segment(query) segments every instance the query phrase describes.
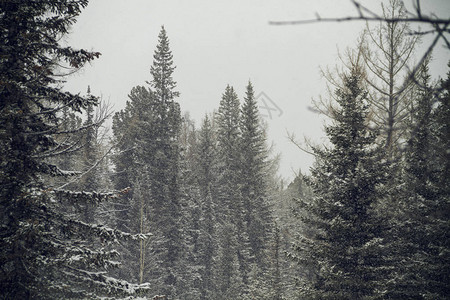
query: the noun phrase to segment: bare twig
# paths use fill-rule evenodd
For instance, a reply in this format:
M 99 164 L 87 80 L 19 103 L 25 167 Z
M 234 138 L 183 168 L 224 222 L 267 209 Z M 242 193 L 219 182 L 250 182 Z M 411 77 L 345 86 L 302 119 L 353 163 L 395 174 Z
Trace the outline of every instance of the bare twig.
M 307 150 L 303 147 L 300 144 L 296 139 L 294 133 L 291 133 L 287 132 L 287 136 L 290 142 L 291 142 L 298 148 L 302 151 L 306 153 L 311 155 L 315 156 L 317 155 L 313 152 Z
M 68 186 L 69 185 L 78 181 L 87 174 L 89 173 L 97 167 L 109 154 L 116 145 L 112 145 L 91 167 L 72 180 L 67 182 L 56 189 L 57 190 L 61 190 Z

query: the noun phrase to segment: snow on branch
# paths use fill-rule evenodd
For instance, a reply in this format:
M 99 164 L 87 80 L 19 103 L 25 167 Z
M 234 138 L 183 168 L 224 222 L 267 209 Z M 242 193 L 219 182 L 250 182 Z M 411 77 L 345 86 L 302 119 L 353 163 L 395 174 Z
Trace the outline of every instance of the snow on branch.
M 124 194 L 128 193 L 129 187 L 119 191 L 105 192 L 95 192 L 77 191 L 73 191 L 58 189 L 52 190 L 51 193 L 59 199 L 68 199 L 72 202 L 82 202 L 89 203 L 87 202 L 98 203 L 103 202 L 111 199 L 115 199 L 120 197 Z
M 152 233 L 140 234 L 134 234 L 128 233 L 115 229 L 106 226 L 102 224 L 92 224 L 86 223 L 82 221 L 68 218 L 64 216 L 60 215 L 59 217 L 61 222 L 62 222 L 61 226 L 64 226 L 67 230 L 67 232 L 76 231 L 76 228 L 83 228 L 85 233 L 97 236 L 101 238 L 103 242 L 116 243 L 120 240 L 131 240 L 136 241 L 145 240 L 152 236 Z

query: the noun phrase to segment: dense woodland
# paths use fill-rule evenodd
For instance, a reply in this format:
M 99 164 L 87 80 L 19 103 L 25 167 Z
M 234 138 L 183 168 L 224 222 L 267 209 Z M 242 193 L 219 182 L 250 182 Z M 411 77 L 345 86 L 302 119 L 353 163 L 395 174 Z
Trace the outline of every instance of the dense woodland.
M 336 72 L 326 73 L 331 92 L 314 103 L 329 120 L 324 130 L 329 140 L 325 145 L 309 145 L 308 151 L 315 156 L 315 163 L 308 174 L 300 174 L 285 187 L 277 172 L 277 154 L 272 151 L 266 136 L 267 125 L 261 120 L 252 82 L 242 83 L 246 88 L 245 95 L 237 95 L 233 87 L 226 84 L 216 111 L 206 114 L 199 127 L 187 114 L 180 111 L 176 77 L 176 60 L 171 53 L 168 34 L 162 26 L 154 54 L 147 81 L 131 88 L 125 108 L 112 114 L 99 97 L 92 95 L 88 87 L 80 95 L 64 91 L 64 78 L 90 61 L 101 57 L 100 53 L 74 49 L 59 43 L 87 4 L 87 0 L 0 1 L 0 194 L 0 295 L 2 299 L 391 299 L 448 299 L 450 292 L 450 173 L 450 72 L 441 78 L 431 78 L 428 66 L 430 54 L 412 75 L 410 69 L 420 36 L 410 34 L 408 22 L 384 22 L 367 26 Z M 391 0 L 383 8 L 384 17 L 402 17 L 405 12 L 401 1 Z M 105 131 L 106 121 L 112 115 L 112 129 Z

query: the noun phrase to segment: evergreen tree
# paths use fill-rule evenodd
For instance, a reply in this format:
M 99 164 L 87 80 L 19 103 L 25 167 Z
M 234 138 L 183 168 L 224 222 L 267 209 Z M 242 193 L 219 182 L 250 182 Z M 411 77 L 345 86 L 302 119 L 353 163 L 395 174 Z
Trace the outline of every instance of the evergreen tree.
M 436 103 L 437 101 L 437 106 L 432 114 L 433 126 L 431 132 L 434 138 L 432 143 L 435 156 L 434 157 L 437 175 L 435 180 L 440 196 L 448 205 L 450 189 L 449 179 L 450 181 L 450 150 L 450 125 L 450 69 L 447 73 L 447 77 L 445 80 L 441 80 L 439 87 L 440 92 L 437 96 Z M 450 68 L 450 60 L 447 66 Z
M 273 267 L 274 271 L 272 275 L 272 280 L 271 284 L 272 290 L 271 296 L 273 300 L 283 300 L 283 282 L 281 266 L 282 259 L 281 256 L 282 255 L 281 250 L 281 241 L 280 230 L 278 226 L 275 226 L 274 240 L 272 253 L 273 257 L 273 262 L 274 266 Z
M 121 148 L 130 152 L 125 154 L 120 151 L 116 159 L 116 170 L 119 174 L 116 180 L 117 187 L 131 186 L 134 191 L 129 198 L 128 218 L 132 224 L 143 218 L 149 223 L 145 231 L 152 233 L 153 237 L 147 248 L 142 249 L 154 264 L 146 266 L 144 281 L 150 282 L 155 293 L 171 296 L 175 296 L 177 292 L 177 285 L 181 283 L 181 278 L 179 265 L 183 243 L 180 229 L 181 216 L 180 177 L 180 156 L 179 139 L 181 120 L 179 104 L 174 100 L 180 94 L 175 91 L 176 83 L 172 78 L 174 67 L 168 39 L 163 26 L 158 38 L 158 44 L 154 54 L 154 60 L 150 70 L 153 79 L 149 82 L 150 88 L 138 87 L 133 88 L 130 97 L 130 102 L 126 109 L 116 114 L 114 128 L 116 139 L 121 141 Z M 143 203 L 134 197 L 137 181 L 141 181 L 139 185 L 146 196 Z M 142 212 L 139 205 L 144 205 L 144 215 L 138 212 Z M 141 260 L 140 267 L 145 263 Z
M 152 114 L 152 92 L 146 88 L 141 86 L 132 88 L 125 108 L 114 115 L 113 120 L 113 130 L 115 147 L 116 151 L 113 156 L 113 162 L 115 167 L 115 171 L 112 177 L 116 189 L 121 189 L 130 188 L 130 190 L 119 199 L 115 200 L 115 226 L 119 229 L 127 232 L 136 233 L 141 233 L 141 222 L 148 221 L 146 217 L 148 210 L 148 203 L 143 201 L 143 194 L 149 191 L 142 191 L 143 185 L 148 183 L 141 178 L 148 178 L 148 171 L 145 169 L 147 144 L 153 144 L 150 135 L 154 118 Z M 121 251 L 124 258 L 125 264 L 119 271 L 118 275 L 122 278 L 136 282 L 140 281 L 140 269 L 142 266 L 140 259 L 140 255 L 145 250 L 140 248 L 143 241 L 136 243 L 132 242 L 125 244 Z
M 361 85 L 361 76 L 358 69 L 353 69 L 351 73 L 344 78 L 344 88 L 336 90 L 337 99 L 340 109 L 335 111 L 335 124 L 327 127 L 326 132 L 332 145 L 328 150 L 314 149 L 317 160 L 312 172 L 312 183 L 316 198 L 310 203 L 303 202 L 304 208 L 309 214 L 302 218 L 310 228 L 315 228 L 315 232 L 309 236 L 305 235 L 296 247 L 300 261 L 309 264 L 313 262 L 316 266 L 316 277 L 308 287 L 302 290 L 303 297 L 315 299 L 367 299 L 375 295 L 383 264 L 380 248 L 384 221 L 374 210 L 377 200 L 380 195 L 378 190 L 383 182 L 383 167 L 379 150 L 374 146 L 375 136 L 367 127 L 367 119 L 368 108 L 366 94 Z
M 304 175 L 300 174 L 284 189 L 280 189 L 278 194 L 277 201 L 273 206 L 273 213 L 280 230 L 275 229 L 274 236 L 271 247 L 271 256 L 272 289 L 274 298 L 289 299 L 293 299 L 298 298 L 298 283 L 301 279 L 310 281 L 314 279 L 313 275 L 315 270 L 311 263 L 304 262 L 299 266 L 299 259 L 293 251 L 293 243 L 303 236 L 311 236 L 311 232 L 314 232 L 311 224 L 306 225 L 301 222 L 301 218 L 310 214 L 301 208 L 298 202 L 303 202 L 310 203 L 312 198 L 312 193 L 311 189 L 304 180 Z M 281 293 L 277 292 L 281 289 Z M 278 276 L 278 269 L 280 274 Z
M 199 238 L 201 247 L 200 260 L 202 285 L 201 286 L 201 299 L 212 299 L 215 289 L 213 277 L 214 277 L 214 259 L 216 255 L 216 243 L 215 204 L 213 198 L 216 194 L 216 184 L 217 176 L 216 163 L 217 165 L 215 140 L 213 128 L 210 120 L 206 114 L 199 135 L 199 144 L 197 149 L 198 183 L 200 192 L 201 202 L 200 234 Z
M 177 296 L 184 299 L 200 299 L 202 286 L 201 281 L 202 266 L 201 265 L 201 252 L 202 252 L 201 239 L 202 199 L 197 181 L 197 164 L 198 160 L 197 156 L 198 148 L 198 132 L 195 127 L 195 122 L 190 118 L 189 113 L 184 113 L 179 140 L 181 150 L 181 181 L 180 185 L 181 195 L 183 205 L 181 213 L 181 222 L 183 225 L 181 229 L 182 238 L 185 244 L 183 252 L 180 258 L 180 266 L 182 266 L 182 272 L 183 280 L 179 285 L 179 289 L 184 291 Z
M 436 167 L 433 182 L 437 189 L 436 196 L 429 209 L 432 215 L 435 219 L 433 223 L 434 228 L 430 228 L 430 232 L 435 234 L 432 238 L 432 245 L 430 246 L 432 255 L 430 260 L 431 270 L 429 277 L 434 287 L 429 293 L 429 296 L 434 297 L 433 295 L 443 298 L 447 297 L 450 293 L 448 284 L 445 283 L 450 281 L 450 214 L 450 144 L 450 61 L 448 64 L 449 69 L 446 80 L 441 80 L 439 87 L 441 91 L 437 98 L 437 106 L 432 114 L 433 126 L 431 131 L 434 156 L 433 160 Z
M 246 229 L 248 233 L 250 245 L 250 255 L 255 261 L 259 268 L 263 268 L 266 258 L 267 243 L 270 237 L 272 218 L 270 209 L 267 198 L 267 152 L 265 142 L 265 133 L 262 131 L 257 104 L 254 95 L 252 84 L 249 82 L 246 92 L 246 96 L 242 107 L 240 128 L 241 132 L 241 153 L 242 157 L 241 168 L 241 191 L 245 213 L 244 217 Z
M 49 189 L 49 177 L 73 175 L 58 168 L 49 158 L 65 153 L 66 145 L 57 140 L 56 135 L 71 133 L 62 129 L 60 113 L 64 110 L 67 115 L 97 104 L 98 99 L 92 96 L 84 97 L 61 91 L 61 79 L 57 66 L 62 64 L 75 70 L 97 57 L 100 53 L 63 47 L 58 42 L 87 4 L 86 0 L 70 1 L 58 0 L 33 2 L 3 1 L 0 5 L 0 149 L 0 212 L 3 217 L 0 232 L 0 283 L 3 297 L 11 299 L 90 298 L 106 295 L 125 295 L 131 292 L 129 284 L 107 276 L 106 270 L 117 265 L 115 258 L 119 253 L 109 247 L 117 238 L 127 236 L 112 229 L 79 221 L 69 214 L 62 213 L 62 206 L 102 201 L 115 195 Z M 88 237 L 96 240 L 100 247 L 92 248 L 87 241 Z M 74 133 L 81 131 L 75 128 Z
M 219 235 L 221 239 L 219 248 L 221 249 L 218 260 L 220 262 L 216 268 L 218 275 L 216 279 L 220 287 L 221 294 L 226 295 L 226 289 L 234 289 L 238 287 L 246 286 L 247 282 L 248 268 L 248 239 L 243 218 L 243 205 L 241 193 L 241 178 L 240 169 L 241 155 L 239 147 L 241 133 L 240 132 L 240 105 L 239 100 L 233 88 L 228 85 L 222 97 L 217 115 L 217 127 L 218 159 L 219 163 L 218 170 L 218 187 L 217 196 L 218 206 L 216 215 L 220 224 Z M 238 296 L 245 292 L 241 290 L 233 290 Z M 230 258 L 233 256 L 237 258 Z
M 96 126 L 94 123 L 94 109 L 93 105 L 88 105 L 86 111 L 87 115 L 85 120 L 84 125 L 87 128 L 84 134 L 84 141 L 82 157 L 83 170 L 87 170 L 93 167 L 100 158 L 99 156 L 98 149 L 97 141 Z M 100 190 L 99 180 L 96 171 L 96 167 L 79 180 L 80 181 L 79 186 L 82 191 L 86 191 L 91 192 Z M 83 209 L 83 221 L 90 223 L 94 222 L 94 213 L 95 207 L 88 203 L 85 203 Z M 87 95 L 90 96 L 90 87 L 88 87 Z
M 181 121 L 180 108 L 175 99 L 180 94 L 175 90 L 176 82 L 171 78 L 174 70 L 173 59 L 169 46 L 169 41 L 163 26 L 158 37 L 158 45 L 155 51 L 153 64 L 150 71 L 153 79 L 149 82 L 155 96 L 154 115 L 156 119 L 152 131 L 154 135 L 153 145 L 146 149 L 153 156 L 147 164 L 149 172 L 152 207 L 150 220 L 154 220 L 153 226 L 160 229 L 163 242 L 156 250 L 165 252 L 159 272 L 163 272 L 164 282 L 164 289 L 158 293 L 173 295 L 177 282 L 180 278 L 177 269 L 181 252 L 182 242 L 180 232 L 180 216 L 179 169 L 180 150 L 178 144 L 178 136 L 180 131 Z
M 394 229 L 394 243 L 397 255 L 395 271 L 388 282 L 388 296 L 393 298 L 422 299 L 445 299 L 450 292 L 447 282 L 450 278 L 449 232 L 450 228 L 449 216 L 450 202 L 447 173 L 448 173 L 448 154 L 441 155 L 442 146 L 448 145 L 448 118 L 442 123 L 443 119 L 435 118 L 443 113 L 448 115 L 448 98 L 441 97 L 433 113 L 433 103 L 435 99 L 430 81 L 428 61 L 422 66 L 418 81 L 418 97 L 413 116 L 410 136 L 407 148 L 403 178 L 403 184 L 399 193 L 399 204 L 400 210 L 395 217 L 396 225 Z M 441 135 L 446 130 L 447 136 Z

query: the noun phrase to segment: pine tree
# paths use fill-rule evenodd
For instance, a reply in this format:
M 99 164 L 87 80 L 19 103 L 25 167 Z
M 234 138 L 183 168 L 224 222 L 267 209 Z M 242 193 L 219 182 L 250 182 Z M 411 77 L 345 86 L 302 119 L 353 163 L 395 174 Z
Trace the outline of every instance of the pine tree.
M 353 69 L 351 73 L 344 78 L 344 88 L 336 90 L 337 100 L 340 107 L 335 113 L 335 124 L 327 127 L 326 132 L 333 147 L 322 150 L 314 149 L 317 160 L 312 172 L 312 183 L 316 198 L 310 203 L 302 202 L 308 214 L 302 218 L 310 228 L 315 228 L 315 232 L 309 236 L 304 236 L 296 247 L 300 261 L 308 265 L 313 261 L 316 266 L 316 276 L 309 288 L 302 290 L 303 297 L 315 299 L 366 299 L 375 295 L 383 263 L 380 248 L 384 222 L 374 210 L 379 194 L 378 189 L 384 180 L 380 152 L 374 145 L 376 136 L 367 129 L 367 118 L 368 108 L 365 91 L 361 88 L 361 76 L 357 69 Z
M 61 82 L 58 65 L 65 65 L 75 71 L 101 54 L 64 47 L 57 43 L 67 32 L 88 1 L 83 0 L 73 1 L 59 0 L 34 2 L 4 1 L 0 3 L 0 100 L 0 211 L 2 215 L 0 251 L 0 282 L 3 297 L 11 299 L 88 298 L 105 295 L 126 295 L 131 291 L 128 283 L 107 276 L 107 270 L 117 265 L 115 259 L 119 253 L 109 246 L 125 235 L 112 229 L 80 221 L 63 212 L 62 205 L 74 206 L 80 203 L 95 203 L 115 196 L 114 192 L 107 194 L 76 192 L 60 189 L 49 189 L 50 177 L 75 175 L 69 172 L 64 172 L 49 159 L 65 153 L 67 144 L 59 142 L 56 136 L 71 133 L 65 130 L 60 115 L 63 110 L 68 114 L 86 109 L 90 105 L 96 105 L 98 100 L 95 96 L 83 97 L 62 91 L 60 87 Z M 93 249 L 88 242 L 88 237 L 95 240 L 99 247 Z M 74 129 L 75 134 L 81 129 Z

